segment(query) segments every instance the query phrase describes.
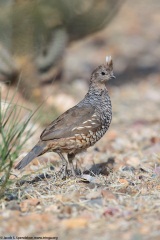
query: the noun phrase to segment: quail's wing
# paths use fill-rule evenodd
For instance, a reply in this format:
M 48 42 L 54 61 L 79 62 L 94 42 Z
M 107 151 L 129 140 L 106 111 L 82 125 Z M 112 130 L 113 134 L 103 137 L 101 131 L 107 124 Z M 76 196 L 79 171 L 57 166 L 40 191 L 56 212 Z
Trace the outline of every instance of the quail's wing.
M 89 130 L 95 131 L 101 126 L 101 122 L 99 118 L 97 118 L 97 116 L 95 112 L 95 109 L 91 106 L 82 107 L 78 106 L 75 106 L 64 113 L 50 124 L 42 133 L 40 137 L 43 141 L 65 138 L 74 136 L 77 133 L 84 133 L 84 134 L 89 132 Z

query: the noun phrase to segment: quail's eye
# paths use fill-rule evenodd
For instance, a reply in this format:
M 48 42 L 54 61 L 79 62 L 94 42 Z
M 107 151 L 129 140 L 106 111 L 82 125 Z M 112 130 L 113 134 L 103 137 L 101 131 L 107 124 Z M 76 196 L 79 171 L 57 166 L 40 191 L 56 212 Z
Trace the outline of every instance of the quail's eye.
M 102 75 L 105 75 L 105 72 L 101 72 Z

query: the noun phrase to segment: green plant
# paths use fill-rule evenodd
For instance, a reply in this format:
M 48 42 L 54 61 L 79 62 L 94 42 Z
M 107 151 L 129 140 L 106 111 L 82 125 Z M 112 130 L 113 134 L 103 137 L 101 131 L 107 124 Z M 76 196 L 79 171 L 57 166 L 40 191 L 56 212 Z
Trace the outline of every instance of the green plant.
M 32 126 L 29 126 L 30 119 L 32 118 L 35 112 L 36 111 L 33 112 L 28 109 L 27 109 L 22 106 L 18 105 L 18 101 L 15 101 L 17 91 L 16 89 L 14 93 L 11 97 L 9 91 L 8 91 L 5 97 L 5 99 L 2 98 L 2 90 L 0 87 L 0 199 L 4 194 L 4 192 L 9 181 L 9 178 L 11 173 L 11 169 L 13 165 L 14 160 L 17 158 L 20 151 L 26 142 L 31 136 L 33 133 Z M 21 117 L 25 115 L 25 118 Z

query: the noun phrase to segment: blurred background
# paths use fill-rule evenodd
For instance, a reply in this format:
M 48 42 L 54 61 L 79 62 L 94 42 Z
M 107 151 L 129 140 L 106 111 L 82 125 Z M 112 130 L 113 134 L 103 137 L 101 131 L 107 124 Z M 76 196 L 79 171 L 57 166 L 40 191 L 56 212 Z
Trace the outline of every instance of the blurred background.
M 0 81 L 4 91 L 4 95 L 10 85 L 13 90 L 19 83 L 19 90 L 18 94 L 19 102 L 30 107 L 45 101 L 45 111 L 43 108 L 41 120 L 42 124 L 47 124 L 52 120 L 60 113 L 77 103 L 87 93 L 89 79 L 92 71 L 99 65 L 103 63 L 106 55 L 111 55 L 114 62 L 114 71 L 117 78 L 109 83 L 109 87 L 112 95 L 113 90 L 120 91 L 126 84 L 130 86 L 128 91 L 134 91 L 133 85 L 143 82 L 143 86 L 140 90 L 143 92 L 149 79 L 153 85 L 159 83 L 160 61 L 160 4 L 159 0 L 137 0 L 133 1 L 129 0 L 87 0 L 36 0 L 32 1 L 18 0 L 0 0 Z M 152 92 L 152 98 L 156 94 Z M 47 118 L 44 112 L 47 111 Z

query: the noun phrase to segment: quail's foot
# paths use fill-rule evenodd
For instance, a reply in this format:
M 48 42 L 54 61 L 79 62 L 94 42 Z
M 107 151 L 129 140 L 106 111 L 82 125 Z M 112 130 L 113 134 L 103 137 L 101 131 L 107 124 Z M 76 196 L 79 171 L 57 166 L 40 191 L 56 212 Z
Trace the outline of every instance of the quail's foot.
M 58 171 L 57 175 L 63 180 L 69 177 L 67 166 L 63 165 L 62 165 L 61 169 Z
M 81 177 L 81 173 L 80 169 L 74 168 L 73 164 L 70 164 L 70 169 L 69 169 L 64 166 L 62 166 L 60 170 L 59 170 L 57 174 L 60 178 L 64 180 L 65 179 L 72 177 L 77 178 Z

